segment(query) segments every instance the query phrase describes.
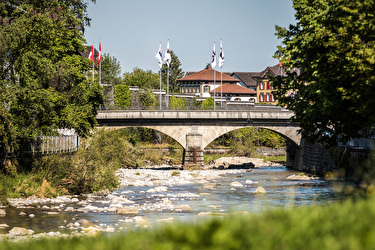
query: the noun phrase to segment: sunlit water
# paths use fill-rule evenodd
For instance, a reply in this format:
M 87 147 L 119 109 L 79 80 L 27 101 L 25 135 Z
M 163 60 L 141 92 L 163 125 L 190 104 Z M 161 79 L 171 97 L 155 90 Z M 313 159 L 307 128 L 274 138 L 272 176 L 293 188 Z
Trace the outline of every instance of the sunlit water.
M 320 205 L 344 199 L 341 193 L 342 186 L 349 183 L 330 183 L 319 180 L 303 181 L 295 181 L 287 180 L 286 176 L 299 173 L 282 167 L 263 167 L 249 172 L 245 172 L 238 174 L 224 174 L 224 178 L 214 181 L 218 184 L 217 189 L 203 190 L 201 184 L 192 184 L 168 187 L 168 192 L 152 193 L 145 193 L 151 186 L 129 186 L 114 192 L 118 194 L 128 191 L 126 196 L 140 206 L 159 202 L 166 197 L 176 205 L 189 205 L 193 211 L 183 213 L 175 211 L 140 210 L 140 215 L 147 219 L 151 224 L 157 221 L 163 220 L 184 221 L 198 221 L 208 217 L 197 215 L 202 212 L 210 212 L 216 215 L 242 211 L 253 213 L 258 213 L 266 210 L 285 207 L 294 207 L 310 205 Z M 35 233 L 55 231 L 70 232 L 62 225 L 84 218 L 97 225 L 118 229 L 126 228 L 124 220 L 132 216 L 118 215 L 114 212 L 90 213 L 76 213 L 60 212 L 56 215 L 48 215 L 40 209 L 26 208 L 20 209 L 6 208 L 7 216 L 0 218 L 0 224 L 5 223 L 9 225 L 9 229 L 16 226 L 32 229 Z M 267 193 L 263 194 L 255 194 L 254 192 L 258 186 L 263 186 Z M 244 187 L 235 187 L 234 191 L 230 184 L 235 181 L 243 183 Z M 102 206 L 103 197 L 97 197 L 97 202 L 93 201 L 91 205 Z M 18 215 L 22 211 L 35 214 L 35 218 Z M 301 186 L 301 183 L 312 183 L 315 185 Z M 203 192 L 212 194 L 208 196 L 199 195 Z M 7 230 L 0 230 L 0 234 L 7 233 Z M 246 184 L 246 180 L 251 180 L 253 184 Z M 66 204 L 66 206 L 74 206 L 74 204 Z

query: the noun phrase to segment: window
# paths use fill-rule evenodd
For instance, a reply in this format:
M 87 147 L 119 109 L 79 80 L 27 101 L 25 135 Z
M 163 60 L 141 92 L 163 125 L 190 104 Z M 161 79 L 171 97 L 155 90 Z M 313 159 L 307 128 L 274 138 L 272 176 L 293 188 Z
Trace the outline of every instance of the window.
M 270 100 L 270 94 L 268 92 L 266 95 L 266 101 L 269 102 Z
M 259 102 L 264 102 L 264 95 L 262 92 L 259 96 Z
M 262 91 L 264 88 L 264 82 L 260 82 L 259 87 Z
M 209 92 L 209 86 L 208 85 L 204 85 L 203 89 L 204 87 L 204 91 L 205 93 Z

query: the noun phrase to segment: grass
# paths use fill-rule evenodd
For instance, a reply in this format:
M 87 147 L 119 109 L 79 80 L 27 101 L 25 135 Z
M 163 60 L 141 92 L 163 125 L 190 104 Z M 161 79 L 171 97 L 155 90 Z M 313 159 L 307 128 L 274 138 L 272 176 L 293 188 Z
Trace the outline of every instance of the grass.
M 201 223 L 191 224 L 175 224 L 147 230 L 137 230 L 117 235 L 98 236 L 93 238 L 87 237 L 68 239 L 49 239 L 20 243 L 0 242 L 0 249 L 16 250 L 29 249 L 67 249 L 71 250 L 78 249 L 100 250 L 105 249 L 282 249 L 375 249 L 375 228 L 372 224 L 375 220 L 375 197 L 367 198 L 356 202 L 350 201 L 335 203 L 325 206 L 292 208 L 275 210 L 253 215 L 229 216 L 222 218 L 214 217 Z

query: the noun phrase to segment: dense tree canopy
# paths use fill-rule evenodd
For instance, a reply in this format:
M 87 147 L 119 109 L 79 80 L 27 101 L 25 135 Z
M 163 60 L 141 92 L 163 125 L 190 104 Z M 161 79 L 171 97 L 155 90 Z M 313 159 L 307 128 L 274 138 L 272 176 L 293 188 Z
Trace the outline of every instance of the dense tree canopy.
M 159 76 L 150 70 L 145 71 L 145 70 L 137 68 L 133 68 L 133 72 L 128 72 L 124 74 L 123 80 L 126 85 L 131 86 L 137 86 L 142 89 L 159 89 L 160 83 Z
M 279 48 L 275 56 L 280 57 L 288 77 L 277 77 L 274 81 L 274 85 L 277 89 L 277 97 L 281 104 L 295 112 L 294 121 L 300 125 L 304 136 L 314 140 L 318 139 L 334 144 L 338 141 L 345 141 L 351 138 L 360 136 L 375 123 L 375 99 L 372 95 L 375 91 L 375 2 L 371 0 L 293 0 L 297 21 L 296 25 L 290 25 L 289 29 L 276 27 L 278 37 L 282 39 L 285 46 Z M 295 68 L 300 68 L 300 74 L 296 75 Z
M 21 142 L 33 139 L 35 135 L 50 134 L 57 128 L 74 128 L 79 135 L 86 136 L 95 123 L 96 108 L 102 103 L 101 89 L 98 84 L 88 82 L 87 77 L 82 73 L 89 69 L 89 59 L 81 57 L 80 52 L 85 50 L 85 42 L 82 31 L 83 27 L 89 23 L 87 15 L 87 5 L 86 1 L 66 0 L 40 0 L 36 1 L 8 1 L 0 3 L 0 89 L 0 120 L 5 121 L 5 125 L 0 126 L 0 138 L 8 138 L 0 141 L 2 150 L 16 146 Z

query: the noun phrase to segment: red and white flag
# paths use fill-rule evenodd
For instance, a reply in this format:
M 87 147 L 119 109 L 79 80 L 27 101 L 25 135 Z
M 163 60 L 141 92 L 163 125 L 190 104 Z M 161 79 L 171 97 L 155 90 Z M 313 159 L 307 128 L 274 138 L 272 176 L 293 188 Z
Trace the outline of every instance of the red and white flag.
M 95 61 L 94 54 L 94 43 L 89 54 L 88 59 L 92 60 L 93 63 Z M 91 64 L 91 61 L 90 62 Z
M 101 42 L 99 42 L 99 52 L 97 60 L 97 67 L 99 67 L 99 64 L 101 60 L 101 53 L 102 55 L 101 50 Z

